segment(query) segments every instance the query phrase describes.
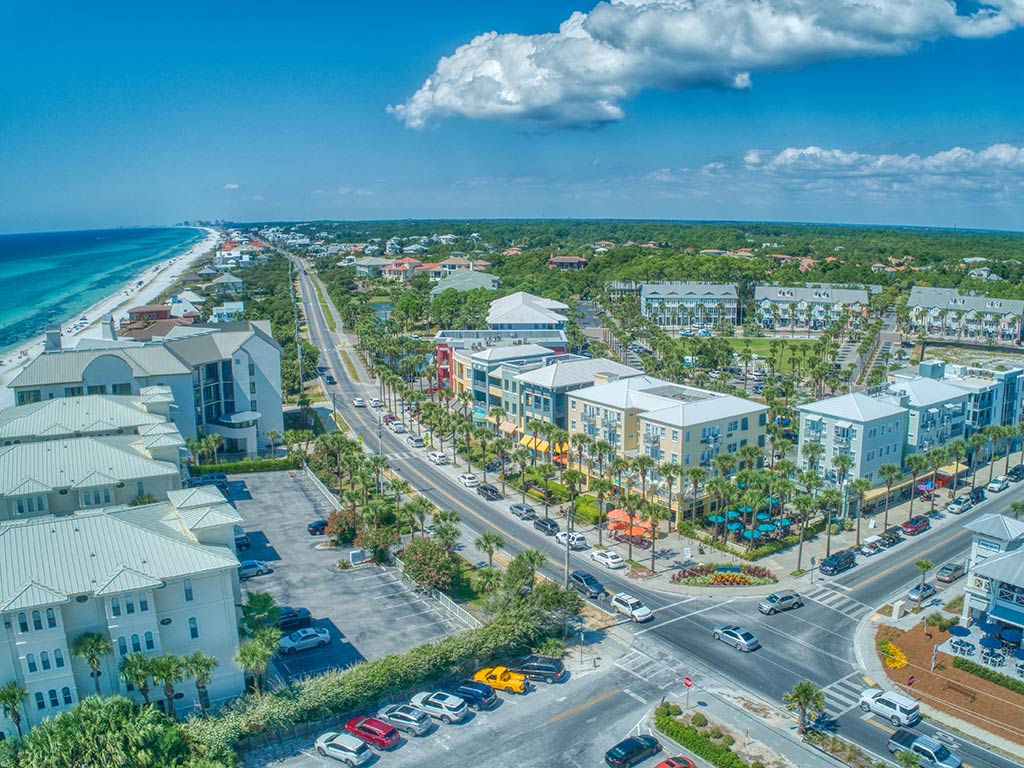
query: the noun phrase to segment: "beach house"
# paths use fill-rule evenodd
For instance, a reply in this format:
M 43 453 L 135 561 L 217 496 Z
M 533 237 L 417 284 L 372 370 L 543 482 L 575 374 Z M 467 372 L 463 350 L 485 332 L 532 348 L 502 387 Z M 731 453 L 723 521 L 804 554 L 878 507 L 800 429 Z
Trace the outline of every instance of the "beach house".
M 235 295 L 242 292 L 244 285 L 243 280 L 229 273 L 228 273 L 215 278 L 211 284 L 212 290 L 215 295 Z

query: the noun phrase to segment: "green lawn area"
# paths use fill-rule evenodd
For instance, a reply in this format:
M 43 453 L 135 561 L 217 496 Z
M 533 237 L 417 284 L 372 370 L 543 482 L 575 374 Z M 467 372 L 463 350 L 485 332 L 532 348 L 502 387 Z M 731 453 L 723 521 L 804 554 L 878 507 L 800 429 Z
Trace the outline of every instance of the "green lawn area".
M 757 337 L 748 339 L 738 338 L 729 338 L 725 339 L 736 352 L 742 351 L 745 347 L 745 341 L 750 341 L 749 348 L 754 355 L 765 359 L 769 357 L 772 338 Z M 805 346 L 809 347 L 816 343 L 816 339 L 792 339 L 780 337 L 778 341 L 786 341 L 786 351 L 784 355 L 780 373 L 788 373 L 791 369 L 789 360 L 791 351 L 800 349 Z
M 324 318 L 331 332 L 336 332 L 336 323 L 324 295 L 318 282 L 314 281 L 312 283 L 316 293 L 318 301 L 321 307 Z

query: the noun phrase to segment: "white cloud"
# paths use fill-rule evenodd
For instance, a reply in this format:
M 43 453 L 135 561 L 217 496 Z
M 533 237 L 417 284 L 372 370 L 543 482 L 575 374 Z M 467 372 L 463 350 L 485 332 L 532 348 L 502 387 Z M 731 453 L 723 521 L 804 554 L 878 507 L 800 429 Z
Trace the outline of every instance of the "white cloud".
M 994 0 L 969 14 L 960 14 L 951 0 L 612 0 L 598 3 L 589 13 L 575 12 L 553 33 L 530 35 L 488 33 L 480 35 L 439 61 L 434 72 L 406 102 L 387 109 L 409 127 L 420 128 L 432 119 L 455 115 L 479 119 L 524 120 L 546 125 L 586 126 L 621 120 L 625 114 L 620 102 L 644 89 L 678 90 L 696 87 L 750 89 L 751 72 L 794 68 L 818 61 L 848 57 L 901 55 L 927 41 L 947 36 L 983 38 L 998 35 L 1024 24 L 1024 0 Z
M 225 183 L 223 189 L 226 190 L 234 190 L 238 189 L 240 185 L 237 183 Z

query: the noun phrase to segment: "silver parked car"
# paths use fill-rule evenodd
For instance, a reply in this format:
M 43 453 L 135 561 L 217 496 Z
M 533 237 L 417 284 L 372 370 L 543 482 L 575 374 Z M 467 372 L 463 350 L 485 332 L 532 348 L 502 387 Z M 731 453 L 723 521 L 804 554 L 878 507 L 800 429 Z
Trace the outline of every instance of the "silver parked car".
M 279 653 L 287 655 L 300 651 L 327 646 L 330 641 L 330 634 L 327 629 L 318 627 L 309 627 L 297 631 L 280 639 L 279 644 Z
M 402 705 L 392 705 L 384 708 L 378 712 L 377 718 L 391 725 L 401 732 L 416 736 L 422 735 L 428 732 L 433 724 L 429 715 L 423 710 L 408 704 Z
M 315 748 L 318 754 L 323 757 L 329 757 L 352 766 L 361 765 L 372 759 L 373 753 L 366 744 L 354 736 L 344 733 L 330 732 L 322 735 L 316 740 Z
M 739 626 L 731 625 L 721 625 L 714 628 L 713 633 L 714 638 L 730 644 L 738 650 L 746 652 L 750 652 L 760 648 L 759 640 L 753 634 Z
M 415 694 L 411 699 L 412 705 L 424 711 L 433 718 L 449 723 L 460 722 L 465 719 L 469 712 L 467 704 L 461 697 L 442 691 L 424 692 Z
M 271 572 L 271 569 L 266 562 L 258 560 L 245 560 L 240 563 L 238 571 L 240 579 L 247 579 L 257 576 L 261 576 Z

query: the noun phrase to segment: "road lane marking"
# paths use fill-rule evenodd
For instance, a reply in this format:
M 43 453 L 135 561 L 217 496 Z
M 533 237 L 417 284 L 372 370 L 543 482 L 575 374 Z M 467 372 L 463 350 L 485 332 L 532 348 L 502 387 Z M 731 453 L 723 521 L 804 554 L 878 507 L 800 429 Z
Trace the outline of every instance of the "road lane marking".
M 720 608 L 733 602 L 733 598 L 729 600 L 700 609 L 674 618 L 666 621 L 661 622 L 653 626 L 635 633 L 637 635 L 641 635 L 651 631 L 683 619 L 686 619 L 713 609 Z
M 635 700 L 642 705 L 647 704 L 647 700 L 640 696 L 634 692 L 627 688 L 622 690 L 622 694 L 623 693 L 629 696 Z
M 623 692 L 622 689 L 616 688 L 578 705 L 571 709 L 565 711 L 554 716 L 547 721 L 547 724 L 553 724 L 565 718 L 573 715 Z

